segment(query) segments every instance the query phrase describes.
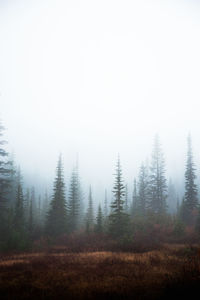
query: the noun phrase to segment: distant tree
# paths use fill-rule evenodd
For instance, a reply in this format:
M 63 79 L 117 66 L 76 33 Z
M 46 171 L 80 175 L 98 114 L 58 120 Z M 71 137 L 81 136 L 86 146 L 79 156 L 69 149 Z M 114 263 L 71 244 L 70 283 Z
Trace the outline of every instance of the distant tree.
M 137 183 L 136 179 L 134 179 L 133 188 L 132 204 L 131 209 L 131 214 L 132 216 L 136 216 L 138 213 L 139 204 L 138 201 L 139 200 L 137 187 Z
M 145 216 L 147 207 L 148 200 L 149 186 L 149 179 L 147 166 L 143 165 L 145 164 L 143 162 L 140 168 L 139 176 L 138 189 L 139 187 L 138 197 L 138 211 L 140 215 Z
M 88 204 L 88 208 L 86 216 L 86 230 L 87 232 L 91 232 L 93 230 L 94 224 L 94 214 L 93 205 L 92 190 L 90 185 L 89 191 Z
M 101 234 L 103 231 L 103 216 L 101 206 L 99 203 L 98 209 L 96 221 L 95 232 L 99 234 Z
M 124 208 L 126 213 L 130 212 L 129 211 L 129 199 L 128 190 L 128 186 L 126 183 L 125 188 L 125 203 Z
M 79 224 L 80 220 L 80 191 L 79 180 L 77 170 L 77 168 L 74 168 L 72 172 L 70 185 L 69 189 L 68 206 L 68 215 L 69 231 L 72 232 L 78 229 Z
M 196 170 L 194 164 L 193 159 L 192 146 L 191 137 L 189 134 L 188 139 L 188 144 L 187 159 L 185 175 L 185 190 L 184 201 L 185 201 L 183 209 L 185 210 L 184 213 L 184 221 L 189 224 L 192 224 L 194 221 L 193 215 L 198 206 L 198 193 L 197 186 L 195 182 L 196 177 L 195 170 Z
M 114 187 L 113 189 L 114 199 L 111 205 L 111 213 L 109 216 L 109 228 L 110 234 L 114 237 L 120 237 L 127 233 L 128 228 L 129 218 L 128 214 L 124 212 L 124 205 L 125 187 L 123 183 L 121 166 L 120 162 L 120 158 L 118 156 L 118 159 L 116 169 L 116 173 Z
M 67 213 L 66 208 L 65 190 L 65 186 L 63 174 L 63 169 L 62 158 L 60 154 L 58 162 L 56 173 L 56 177 L 54 183 L 53 196 L 50 205 L 49 213 L 48 213 L 46 225 L 46 232 L 50 235 L 55 237 L 60 235 L 66 232 Z
M 4 146 L 7 142 L 3 140 L 2 135 L 3 137 L 4 128 L 0 121 L 0 247 L 4 244 L 7 239 L 9 234 L 8 229 L 10 226 L 8 225 L 9 213 L 8 209 L 9 205 L 9 196 L 11 185 L 11 174 L 12 170 L 11 168 L 11 164 L 8 158 L 8 153 L 5 149 Z
M 107 218 L 108 216 L 108 201 L 107 194 L 107 190 L 105 190 L 104 206 L 104 217 Z
M 155 136 L 155 137 L 151 163 L 149 181 L 149 201 L 148 205 L 151 212 L 155 214 L 162 215 L 166 213 L 167 207 L 166 201 L 167 197 L 167 185 L 165 175 L 165 164 L 161 146 L 158 135 Z
M 14 225 L 16 227 L 14 227 L 17 232 L 23 233 L 25 226 L 24 208 L 24 199 L 22 185 L 22 179 L 20 169 L 18 169 L 17 176 L 17 184 L 16 199 L 15 208 Z

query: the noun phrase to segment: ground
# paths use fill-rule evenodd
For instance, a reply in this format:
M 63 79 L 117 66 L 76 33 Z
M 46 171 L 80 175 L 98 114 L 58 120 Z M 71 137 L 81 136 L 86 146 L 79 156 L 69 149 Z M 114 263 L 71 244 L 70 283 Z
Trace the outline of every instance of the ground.
M 193 246 L 183 245 L 163 245 L 161 249 L 142 253 L 101 252 L 73 253 L 66 253 L 64 248 L 54 249 L 45 253 L 31 253 L 0 256 L 0 291 L 1 299 L 78 299 L 169 299 L 175 296 L 190 298 L 194 292 L 200 292 L 200 247 L 197 245 Z

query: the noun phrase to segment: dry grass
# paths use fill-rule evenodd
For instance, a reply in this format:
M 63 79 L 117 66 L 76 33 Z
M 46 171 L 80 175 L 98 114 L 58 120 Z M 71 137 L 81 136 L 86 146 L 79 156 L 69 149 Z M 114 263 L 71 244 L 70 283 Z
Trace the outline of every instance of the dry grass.
M 193 247 L 165 245 L 162 250 L 152 251 L 144 253 L 125 253 L 99 252 L 77 253 L 67 253 L 63 252 L 46 254 L 42 253 L 24 254 L 7 257 L 1 257 L 0 264 L 0 291 L 1 299 L 110 299 L 167 299 L 171 298 L 178 293 L 180 297 L 185 296 L 191 297 L 191 293 L 195 291 L 200 291 L 200 251 L 198 246 Z

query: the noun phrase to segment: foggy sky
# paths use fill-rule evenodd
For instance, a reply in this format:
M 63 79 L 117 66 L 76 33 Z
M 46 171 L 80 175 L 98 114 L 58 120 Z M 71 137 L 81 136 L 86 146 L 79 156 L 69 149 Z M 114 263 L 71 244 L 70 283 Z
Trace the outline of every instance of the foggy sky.
M 200 135 L 199 131 L 200 109 L 200 6 L 198 1 L 151 1 L 147 0 L 129 1 L 104 0 L 100 1 L 28 0 L 8 1 L 0 0 L 0 103 L 1 107 L 0 116 L 7 129 L 6 137 L 9 142 L 9 149 L 15 153 L 15 157 L 24 172 L 48 184 L 52 182 L 59 152 L 63 153 L 65 168 L 65 177 L 68 182 L 78 152 L 81 176 L 85 185 L 92 184 L 96 192 L 110 186 L 113 182 L 113 174 L 118 153 L 120 153 L 124 178 L 131 184 L 138 173 L 141 161 L 151 157 L 154 134 L 159 133 L 165 155 L 168 177 L 183 179 L 186 150 L 186 138 L 189 132 L 192 136 L 195 161 L 199 173 L 200 167 Z

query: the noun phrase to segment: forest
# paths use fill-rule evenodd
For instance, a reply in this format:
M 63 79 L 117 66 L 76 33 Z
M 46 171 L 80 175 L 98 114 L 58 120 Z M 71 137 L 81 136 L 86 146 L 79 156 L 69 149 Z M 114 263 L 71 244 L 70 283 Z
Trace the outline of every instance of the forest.
M 0 130 L 0 208 L 0 291 L 3 299 L 56 299 L 60 298 L 77 299 L 130 299 L 168 299 L 176 294 L 180 296 L 189 296 L 193 292 L 199 291 L 200 265 L 200 208 L 196 172 L 193 157 L 191 135 L 188 136 L 185 172 L 185 190 L 184 197 L 180 201 L 171 182 L 171 187 L 167 185 L 164 156 L 158 134 L 155 136 L 150 165 L 142 163 L 138 178 L 134 178 L 131 201 L 129 201 L 127 184 L 124 182 L 121 163 L 119 154 L 116 163 L 112 190 L 113 198 L 109 200 L 105 189 L 105 197 L 95 213 L 93 193 L 90 185 L 87 199 L 84 200 L 78 165 L 74 167 L 67 192 L 64 176 L 63 159 L 59 154 L 51 196 L 47 190 L 44 196 L 40 196 L 34 186 L 34 181 L 31 188 L 25 188 L 24 183 L 23 172 L 11 158 L 10 154 L 6 150 L 6 142 L 4 138 L 4 127 L 1 123 Z
M 29 251 L 38 247 L 45 248 L 57 244 L 61 244 L 74 251 L 90 249 L 101 250 L 133 250 L 139 248 L 151 248 L 162 243 L 198 242 L 200 238 L 200 208 L 198 196 L 198 188 L 196 177 L 196 169 L 193 160 L 191 135 L 188 136 L 187 145 L 187 153 L 185 171 L 185 191 L 183 199 L 179 199 L 171 182 L 168 187 L 165 171 L 165 162 L 161 144 L 158 135 L 155 136 L 150 165 L 142 163 L 139 172 L 139 176 L 133 180 L 133 187 L 131 201 L 128 196 L 128 188 L 124 181 L 121 163 L 119 154 L 116 163 L 112 191 L 113 197 L 109 200 L 105 189 L 105 197 L 102 202 L 103 207 L 100 202 L 95 213 L 92 189 L 90 184 L 87 198 L 83 196 L 83 189 L 80 182 L 79 170 L 77 163 L 72 172 L 67 194 L 62 158 L 62 154 L 59 154 L 51 196 L 47 190 L 44 196 L 38 195 L 33 182 L 32 187 L 23 187 L 23 172 L 10 157 L 9 153 L 5 149 L 6 142 L 3 138 L 4 128 L 1 124 L 0 175 L 0 204 L 1 208 L 0 215 L 0 252 L 19 251 Z

